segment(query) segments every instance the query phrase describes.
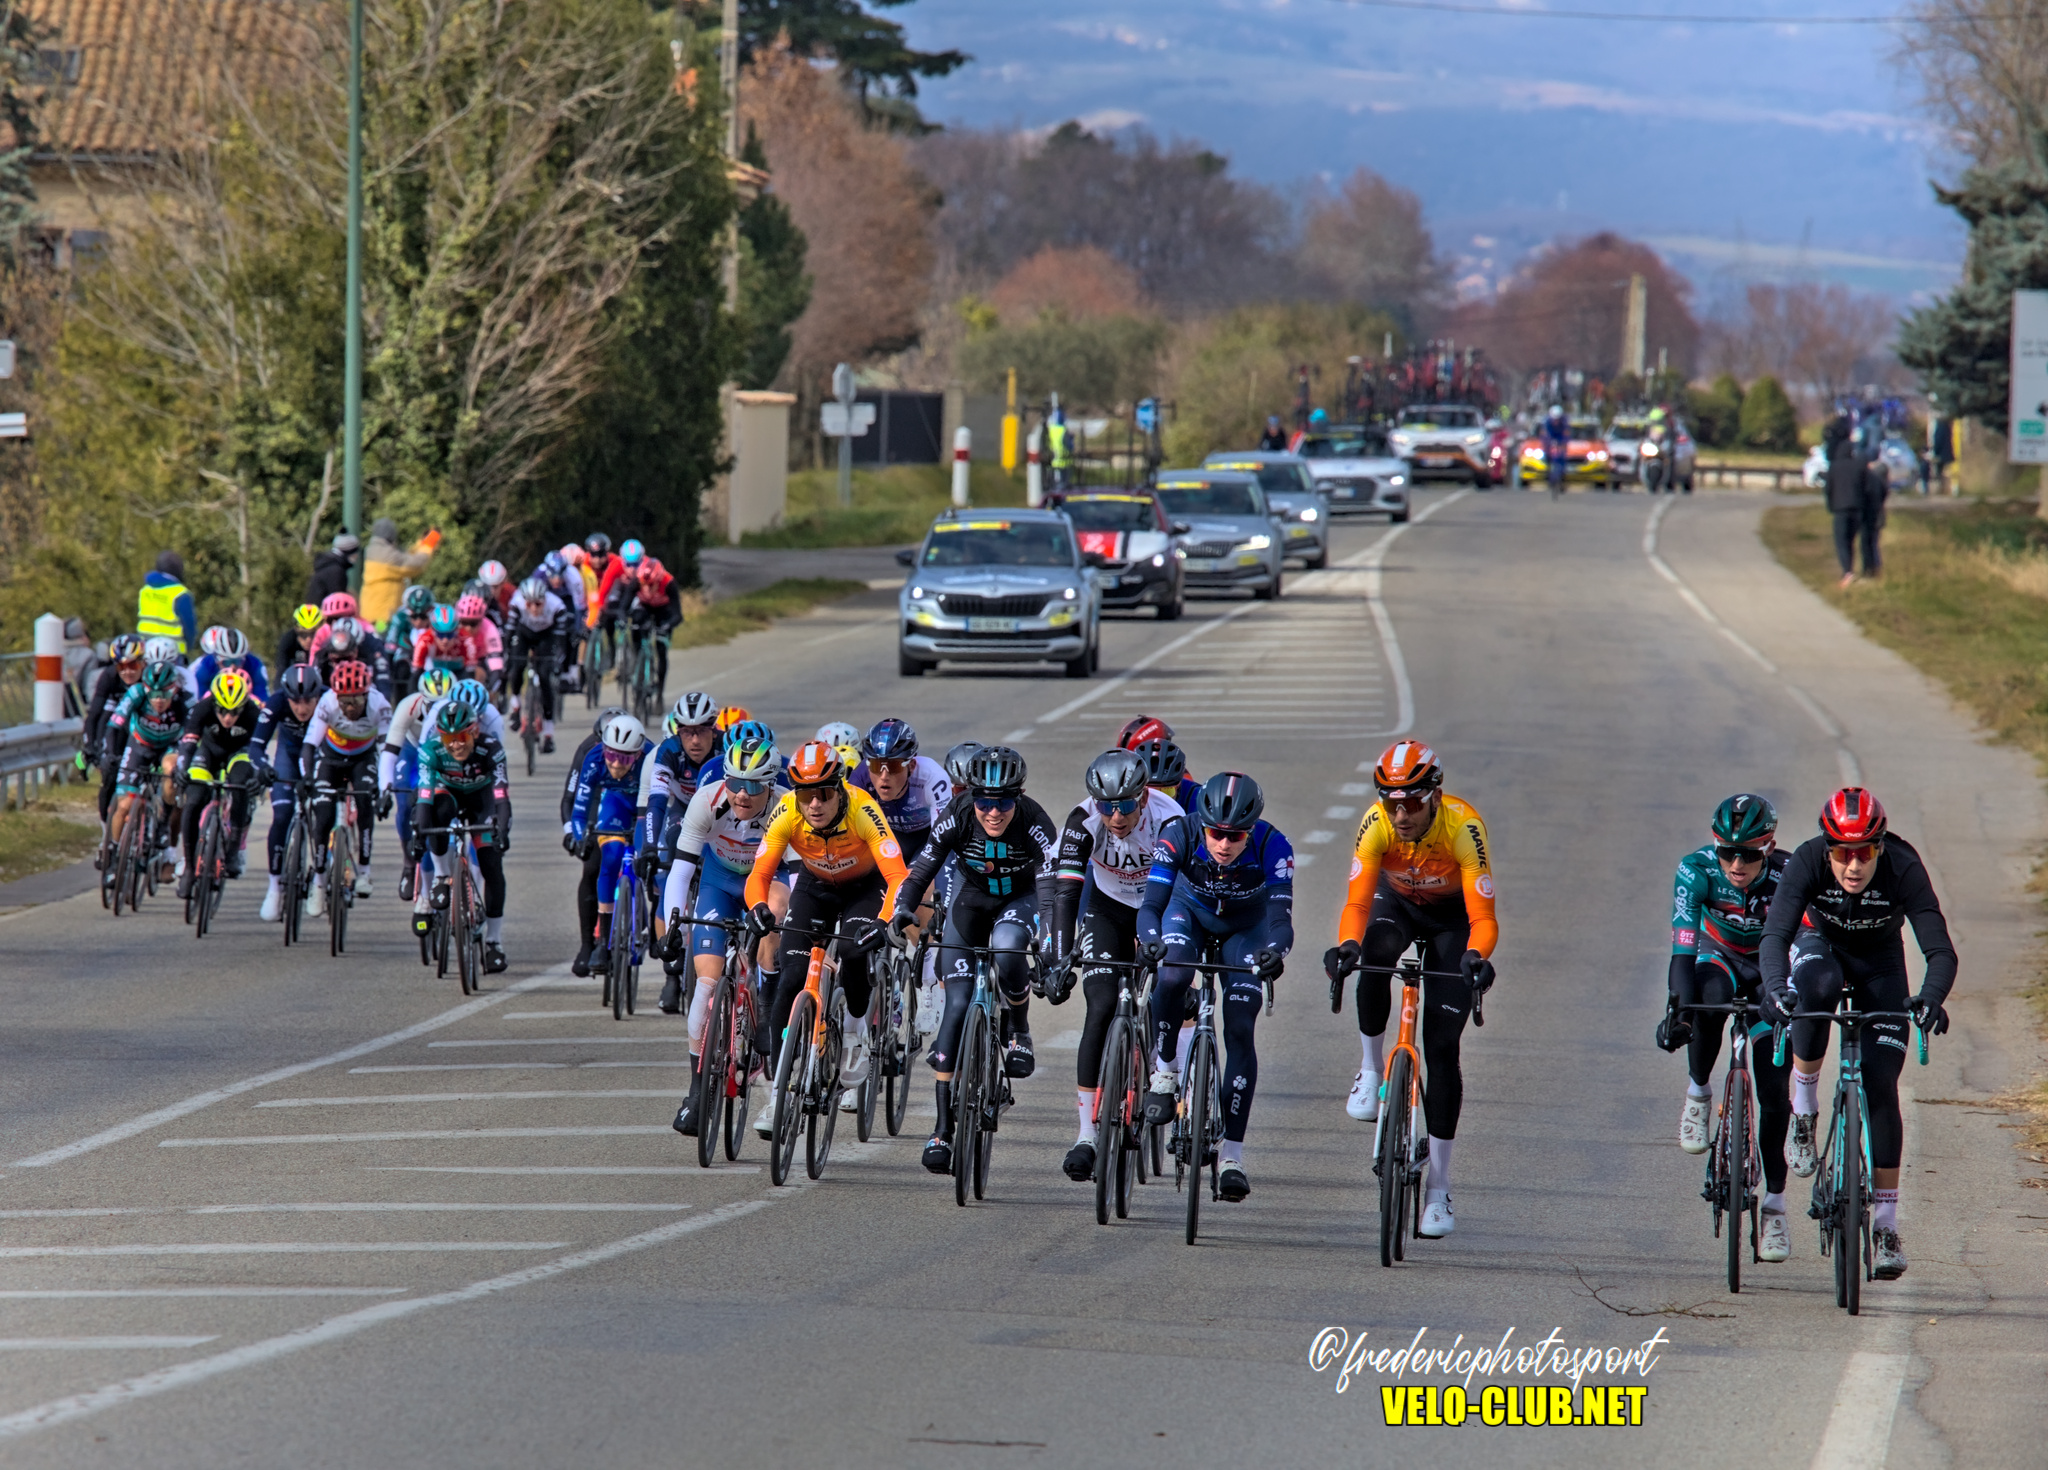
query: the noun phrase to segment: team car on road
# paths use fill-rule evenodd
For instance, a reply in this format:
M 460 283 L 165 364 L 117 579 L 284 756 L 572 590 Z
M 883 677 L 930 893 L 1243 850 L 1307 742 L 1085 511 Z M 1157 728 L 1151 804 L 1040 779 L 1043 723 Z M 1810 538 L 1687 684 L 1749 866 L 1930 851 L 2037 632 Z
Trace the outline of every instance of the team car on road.
M 1464 404 L 1429 404 L 1404 407 L 1389 435 L 1390 448 L 1409 462 L 1412 478 L 1463 478 L 1478 487 L 1492 483 L 1486 457 L 1488 435 L 1480 409 Z
M 1269 507 L 1256 476 L 1241 471 L 1203 470 L 1163 471 L 1154 490 L 1169 516 L 1189 527 L 1182 540 L 1186 581 L 1189 588 L 1215 590 L 1250 589 L 1258 599 L 1276 599 L 1281 593 L 1285 525 Z
M 1083 489 L 1058 497 L 1051 505 L 1067 514 L 1074 527 L 1084 559 L 1096 567 L 1103 608 L 1120 610 L 1153 607 L 1162 621 L 1180 617 L 1184 609 L 1184 570 L 1174 525 L 1155 496 L 1147 492 Z
M 1311 570 L 1326 566 L 1332 506 L 1311 475 L 1306 460 L 1295 454 L 1267 451 L 1211 453 L 1204 462 L 1203 469 L 1240 470 L 1257 476 L 1271 509 L 1282 517 L 1285 532 L 1284 555 L 1299 558 Z
M 899 562 L 912 569 L 900 594 L 899 674 L 918 677 L 942 660 L 974 662 L 1059 662 L 1069 677 L 1087 677 L 1099 663 L 1100 597 L 1096 574 L 1085 559 L 1068 516 L 1050 509 L 960 510 L 939 516 L 919 547 L 897 552 Z
M 1327 501 L 1333 514 L 1384 513 L 1396 524 L 1408 520 L 1410 480 L 1408 463 L 1392 451 L 1386 432 L 1376 425 L 1342 425 L 1305 434 L 1296 450 L 1308 467 L 1310 476 Z

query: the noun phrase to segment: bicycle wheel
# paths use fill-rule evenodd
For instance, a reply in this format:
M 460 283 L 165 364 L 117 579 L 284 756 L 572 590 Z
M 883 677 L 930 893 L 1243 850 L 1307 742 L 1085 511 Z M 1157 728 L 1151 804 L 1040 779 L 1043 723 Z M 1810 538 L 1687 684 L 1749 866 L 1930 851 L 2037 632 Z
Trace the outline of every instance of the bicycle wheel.
M 282 942 L 286 948 L 297 942 L 306 891 L 304 873 L 306 837 L 301 814 L 296 809 L 287 829 L 287 837 L 280 872 Z
M 535 775 L 539 734 L 532 713 L 538 704 L 538 681 L 530 666 L 522 690 L 520 714 L 521 726 L 521 736 L 526 762 L 526 773 L 529 778 Z
M 1726 1089 L 1726 1101 L 1723 1112 L 1723 1156 L 1725 1163 L 1724 1202 L 1727 1212 L 1727 1279 L 1729 1292 L 1738 1295 L 1741 1289 L 1743 1222 L 1748 1184 L 1746 1177 L 1748 1127 L 1747 1086 L 1739 1073 L 1731 1071 Z
M 157 801 L 152 797 L 146 804 L 147 814 L 142 836 L 141 854 L 142 880 L 131 897 L 131 910 L 139 908 L 139 898 L 144 895 L 154 898 L 158 884 L 158 840 L 160 825 L 156 811 Z
M 450 908 L 451 945 L 456 949 L 458 981 L 462 995 L 474 994 L 480 983 L 475 947 L 472 941 L 473 918 L 466 863 L 459 863 Z
M 1836 1243 L 1839 1303 L 1853 1316 L 1860 1315 L 1860 1288 L 1868 1272 L 1866 1213 L 1868 1206 L 1866 1180 L 1864 1174 L 1861 1111 L 1852 1097 L 1842 1113 L 1842 1175 L 1838 1184 L 1836 1203 L 1837 1238 Z
M 343 893 L 352 893 L 353 877 L 345 871 L 348 866 L 345 837 L 346 827 L 338 821 L 329 841 L 329 855 L 324 879 L 330 929 L 330 957 L 338 957 L 344 951 L 346 918 Z
M 1405 1050 L 1397 1050 L 1389 1063 L 1384 1082 L 1377 1167 L 1380 1178 L 1380 1250 L 1383 1267 L 1392 1267 L 1400 1250 L 1406 1217 L 1409 1138 L 1412 1128 L 1412 1059 Z
M 627 973 L 630 967 L 632 939 L 626 912 L 615 900 L 610 929 L 610 963 L 607 974 L 609 1003 L 615 1020 L 624 1020 L 630 1012 L 627 993 Z M 625 883 L 621 882 L 615 892 L 620 899 L 628 893 Z
M 800 993 L 794 1002 L 780 1048 L 771 1098 L 775 1121 L 770 1154 L 771 1182 L 778 1187 L 786 1183 L 794 1161 L 798 1137 L 802 1130 L 801 1097 L 815 1014 L 813 997 Z
M 1112 1201 L 1112 1151 L 1120 1155 L 1123 1145 L 1126 1092 L 1123 1069 L 1127 1064 L 1129 1022 L 1119 1016 L 1112 1022 L 1098 1074 L 1099 1084 L 1094 1148 L 1095 1213 L 1098 1224 L 1106 1226 L 1110 1217 Z
M 1117 1127 L 1118 1143 L 1115 1168 L 1114 1195 L 1116 1218 L 1128 1219 L 1134 1175 L 1140 1173 L 1142 1152 L 1135 1139 L 1129 1121 L 1133 1115 L 1127 1095 L 1117 1113 Z
M 743 972 L 735 980 L 731 1046 L 727 1055 L 733 1078 L 725 1104 L 724 1125 L 724 1148 L 727 1161 L 737 1161 L 744 1139 L 744 1131 L 749 1114 L 750 1092 L 755 1072 L 754 1031 L 757 1019 L 751 1000 L 751 986 Z
M 1209 1147 L 1208 1133 L 1211 1122 L 1211 1090 L 1213 1086 L 1213 1039 L 1205 1032 L 1197 1032 L 1190 1058 L 1186 1097 L 1191 1168 L 1187 1197 L 1185 1239 L 1187 1244 L 1194 1245 L 1198 1234 L 1202 1188 Z
M 968 1199 L 974 1166 L 973 1156 L 978 1142 L 982 1093 L 988 1081 L 983 1074 L 983 1061 L 988 1023 L 986 1012 L 977 1004 L 967 1011 L 953 1084 L 953 1103 L 955 1110 L 952 1164 L 956 1205 L 964 1207 Z
M 221 833 L 217 807 L 209 815 L 202 831 L 198 852 L 198 866 L 194 875 L 192 887 L 197 899 L 194 915 L 195 938 L 204 938 L 217 905 L 217 896 L 221 881 L 218 875 L 218 868 L 221 861 Z
M 731 977 L 719 980 L 708 1008 L 696 1080 L 697 1152 L 700 1167 L 709 1168 L 716 1154 L 719 1135 L 727 1103 L 727 1080 L 731 1057 L 730 1047 L 733 998 Z
M 815 1180 L 821 1177 L 827 1164 L 840 1109 L 839 1063 L 846 1027 L 844 994 L 836 989 L 830 998 L 823 1052 L 814 1059 L 815 1076 L 808 1092 L 810 1108 L 806 1122 L 806 1163 L 808 1178 Z
M 111 901 L 111 912 L 119 918 L 125 901 L 132 912 L 134 905 L 130 896 L 139 880 L 137 865 L 141 823 L 138 813 L 132 813 L 116 846 L 114 861 L 114 883 Z

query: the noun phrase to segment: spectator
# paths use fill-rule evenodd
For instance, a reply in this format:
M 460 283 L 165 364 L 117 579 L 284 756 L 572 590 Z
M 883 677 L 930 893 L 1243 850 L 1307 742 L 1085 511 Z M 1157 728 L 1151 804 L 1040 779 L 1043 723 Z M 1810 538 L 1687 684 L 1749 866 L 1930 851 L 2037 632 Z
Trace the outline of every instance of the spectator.
M 65 639 L 62 666 L 66 718 L 83 716 L 87 694 L 94 686 L 99 668 L 106 663 L 106 649 L 93 645 L 82 618 L 75 616 L 66 619 L 64 626 Z
M 1881 462 L 1863 458 L 1851 433 L 1836 437 L 1830 432 L 1829 461 L 1825 482 L 1828 506 L 1834 518 L 1835 543 L 1842 574 L 1839 586 L 1845 590 L 1856 580 L 1855 555 L 1859 535 L 1862 543 L 1863 575 L 1874 578 L 1881 568 L 1878 545 L 1888 484 Z
M 348 591 L 351 568 L 360 552 L 361 544 L 355 535 L 345 531 L 334 537 L 330 551 L 316 556 L 305 601 L 318 605 L 333 593 Z
M 1277 415 L 1269 415 L 1266 420 L 1265 429 L 1259 441 L 1259 450 L 1264 451 L 1285 451 L 1288 445 L 1288 438 Z
M 194 601 L 183 580 L 185 570 L 182 555 L 166 549 L 159 554 L 153 570 L 146 575 L 138 596 L 137 633 L 145 639 L 158 636 L 169 637 L 177 642 L 181 653 L 186 653 L 196 646 L 198 633 Z
M 405 585 L 427 567 L 441 539 L 438 530 L 431 530 L 407 552 L 397 545 L 398 531 L 395 521 L 387 517 L 374 522 L 365 554 L 359 615 L 374 627 L 382 628 L 396 610 Z

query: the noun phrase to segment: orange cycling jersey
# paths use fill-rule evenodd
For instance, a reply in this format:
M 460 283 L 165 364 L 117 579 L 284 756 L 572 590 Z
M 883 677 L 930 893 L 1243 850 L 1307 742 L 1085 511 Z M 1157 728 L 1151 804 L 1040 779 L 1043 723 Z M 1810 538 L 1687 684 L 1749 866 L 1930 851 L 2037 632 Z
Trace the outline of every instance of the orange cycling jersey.
M 1362 820 L 1339 930 L 1339 942 L 1358 941 L 1364 936 L 1373 895 L 1382 876 L 1393 891 L 1413 903 L 1426 906 L 1447 903 L 1461 894 L 1470 925 L 1469 947 L 1486 957 L 1498 942 L 1494 889 L 1488 858 L 1485 825 L 1476 808 L 1448 793 L 1442 795 L 1434 822 L 1416 843 L 1403 842 L 1396 834 L 1383 804 L 1375 803 Z
M 798 811 L 795 793 L 785 793 L 767 825 L 745 888 L 749 907 L 766 901 L 771 883 L 787 851 L 794 851 L 808 873 L 828 883 L 847 883 L 879 869 L 889 886 L 880 917 L 885 920 L 892 916 L 896 893 L 907 873 L 900 848 L 877 801 L 867 792 L 846 787 L 846 802 L 839 820 L 823 833 L 815 831 Z

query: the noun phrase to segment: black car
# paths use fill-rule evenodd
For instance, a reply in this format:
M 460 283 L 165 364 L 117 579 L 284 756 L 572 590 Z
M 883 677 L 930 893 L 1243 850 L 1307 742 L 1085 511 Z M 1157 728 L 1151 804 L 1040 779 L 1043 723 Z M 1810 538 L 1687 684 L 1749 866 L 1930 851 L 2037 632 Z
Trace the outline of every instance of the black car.
M 1144 492 L 1088 489 L 1069 492 L 1052 503 L 1073 522 L 1082 552 L 1097 568 L 1103 609 L 1155 608 L 1161 620 L 1180 618 L 1184 608 L 1184 559 L 1176 541 L 1176 529 L 1156 497 Z

